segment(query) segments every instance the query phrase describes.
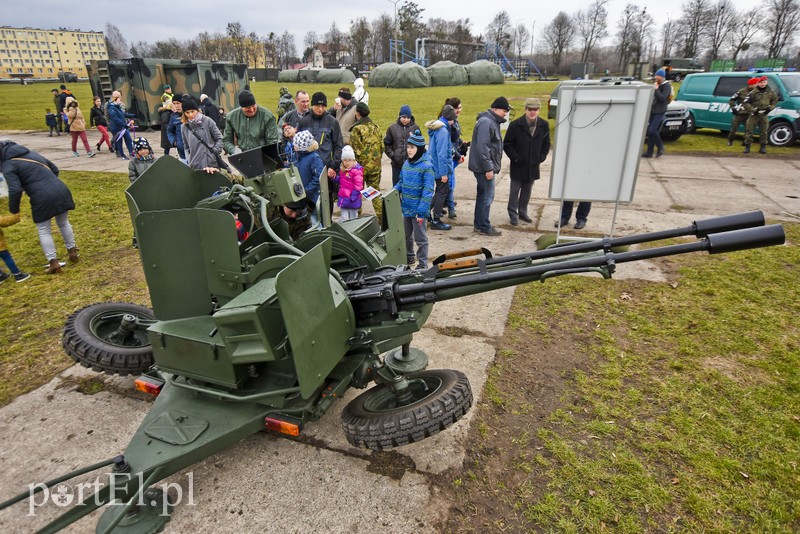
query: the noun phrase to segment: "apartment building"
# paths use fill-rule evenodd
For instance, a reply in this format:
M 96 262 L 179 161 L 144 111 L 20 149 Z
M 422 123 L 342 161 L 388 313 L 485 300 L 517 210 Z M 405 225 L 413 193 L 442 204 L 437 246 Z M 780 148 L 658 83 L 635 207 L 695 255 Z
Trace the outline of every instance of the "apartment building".
M 11 78 L 26 74 L 33 78 L 56 78 L 59 72 L 72 72 L 81 77 L 87 77 L 86 65 L 92 60 L 101 60 L 108 59 L 108 55 L 103 32 L 96 32 L 61 29 L 51 30 L 32 28 L 18 28 L 0 25 L 0 78 Z

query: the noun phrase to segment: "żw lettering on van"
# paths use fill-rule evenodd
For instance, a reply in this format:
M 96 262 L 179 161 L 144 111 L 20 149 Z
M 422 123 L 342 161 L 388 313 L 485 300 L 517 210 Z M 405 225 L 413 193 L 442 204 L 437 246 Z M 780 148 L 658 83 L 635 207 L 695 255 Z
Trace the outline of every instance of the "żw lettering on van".
M 729 112 L 730 110 L 730 105 L 727 103 L 720 103 L 716 102 L 718 103 L 710 103 L 708 107 L 709 111 L 718 112 Z

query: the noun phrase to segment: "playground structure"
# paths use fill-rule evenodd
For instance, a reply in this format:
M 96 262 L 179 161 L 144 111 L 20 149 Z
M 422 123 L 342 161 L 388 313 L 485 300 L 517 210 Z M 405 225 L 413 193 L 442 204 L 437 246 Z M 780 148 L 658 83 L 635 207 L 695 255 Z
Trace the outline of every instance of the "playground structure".
M 470 47 L 474 49 L 474 60 L 485 59 L 499 65 L 504 75 L 518 80 L 528 80 L 533 73 L 541 80 L 546 80 L 545 76 L 531 59 L 509 59 L 503 51 L 499 44 L 495 44 L 476 42 L 463 42 L 429 38 L 417 38 L 415 42 L 415 49 L 413 53 L 405 47 L 405 41 L 390 39 L 390 50 L 389 57 L 399 63 L 411 61 L 427 68 L 430 64 L 429 53 L 429 44 L 441 44 Z

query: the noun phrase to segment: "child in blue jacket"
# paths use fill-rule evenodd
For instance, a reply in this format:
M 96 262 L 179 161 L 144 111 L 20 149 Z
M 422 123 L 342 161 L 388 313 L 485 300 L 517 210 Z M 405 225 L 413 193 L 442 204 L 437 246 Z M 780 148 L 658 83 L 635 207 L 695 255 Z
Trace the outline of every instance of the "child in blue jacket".
M 416 269 L 426 269 L 428 260 L 428 241 L 426 227 L 427 217 L 430 211 L 435 187 L 435 175 L 430 155 L 426 153 L 425 140 L 418 129 L 408 139 L 406 149 L 408 158 L 403 165 L 398 183 L 395 187 L 401 195 L 401 208 L 404 219 L 404 228 L 406 236 L 407 265 L 412 266 L 418 262 Z M 416 261 L 414 251 L 414 242 L 417 246 Z

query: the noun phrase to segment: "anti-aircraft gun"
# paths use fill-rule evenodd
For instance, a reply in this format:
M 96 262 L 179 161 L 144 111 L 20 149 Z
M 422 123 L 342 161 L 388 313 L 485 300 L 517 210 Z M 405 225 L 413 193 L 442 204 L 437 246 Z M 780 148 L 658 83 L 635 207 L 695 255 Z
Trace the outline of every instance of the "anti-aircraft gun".
M 410 345 L 414 334 L 425 324 L 436 302 L 567 274 L 595 272 L 609 279 L 617 264 L 698 251 L 718 253 L 782 244 L 785 238 L 781 225 L 766 226 L 762 212 L 751 212 L 699 221 L 682 228 L 639 235 L 557 245 L 546 249 L 495 258 L 484 248 L 442 255 L 424 272 L 405 266 L 405 240 L 397 192 L 385 194 L 382 220 L 369 216 L 310 230 L 292 241 L 285 220 L 268 218 L 269 207 L 296 203 L 304 198 L 302 183 L 294 166 L 232 184 L 224 177 L 195 172 L 171 158 L 162 158 L 126 191 L 153 309 L 121 303 L 96 304 L 74 312 L 65 324 L 63 346 L 81 364 L 109 373 L 142 374 L 135 387 L 158 396 L 124 453 L 112 460 L 115 483 L 107 485 L 47 526 L 44 531 L 57 531 L 116 498 L 124 504 L 107 509 L 96 528 L 102 533 L 124 525 L 141 532 L 158 529 L 164 496 L 151 485 L 231 445 L 250 434 L 267 429 L 298 436 L 304 423 L 319 419 L 350 387 L 363 388 L 376 384 L 347 404 L 341 420 L 349 443 L 374 449 L 390 448 L 422 440 L 452 425 L 471 408 L 472 394 L 468 380 L 459 370 L 428 370 L 428 356 Z M 632 250 L 627 246 L 693 235 L 696 241 Z M 246 221 L 251 232 L 241 244 L 237 241 L 236 214 Z M 27 492 L 0 505 L 0 509 L 30 496 Z

